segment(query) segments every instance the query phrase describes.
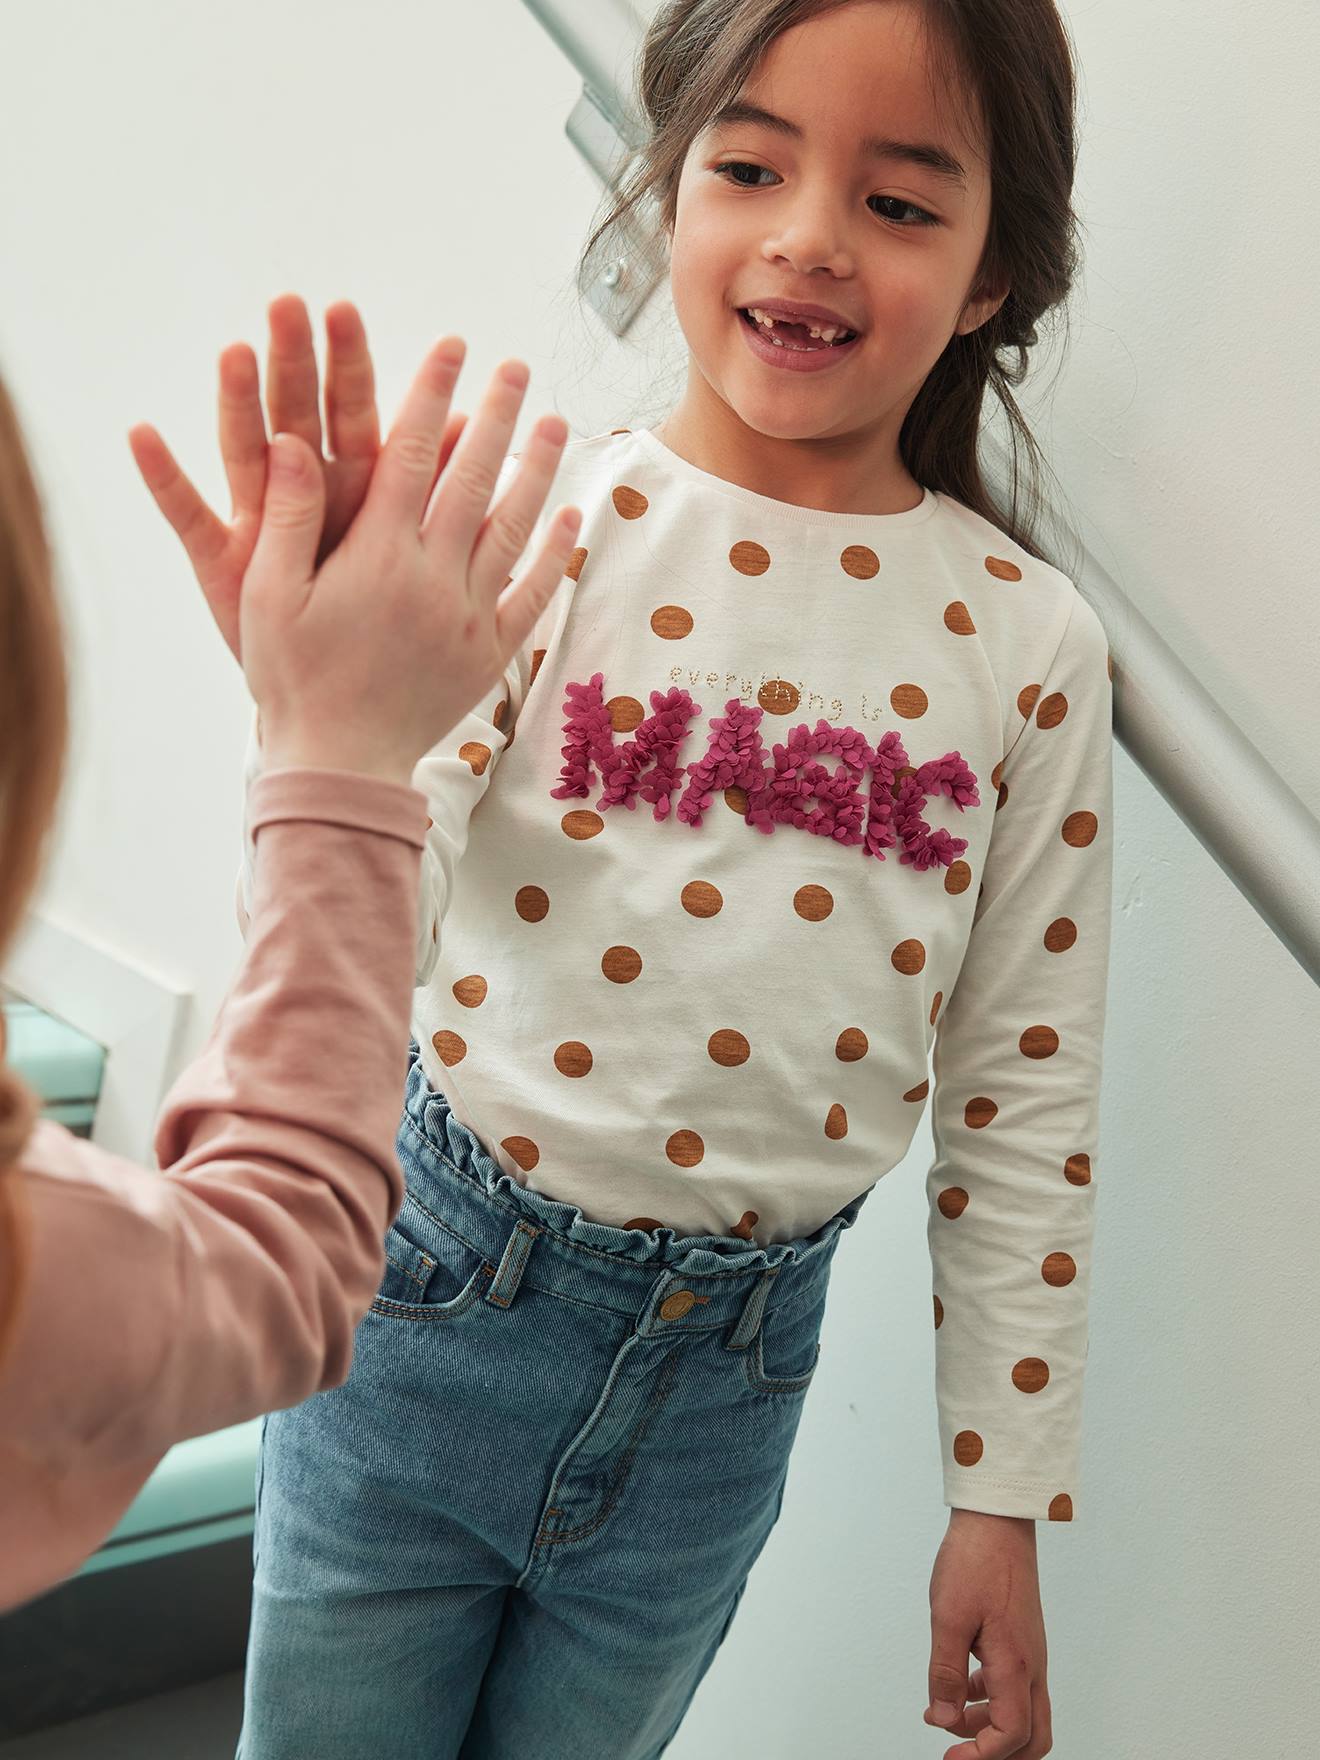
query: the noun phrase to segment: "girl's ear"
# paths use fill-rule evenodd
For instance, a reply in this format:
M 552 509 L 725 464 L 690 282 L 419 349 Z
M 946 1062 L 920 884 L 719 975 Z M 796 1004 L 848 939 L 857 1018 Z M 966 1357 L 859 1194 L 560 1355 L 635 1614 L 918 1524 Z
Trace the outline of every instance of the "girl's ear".
M 955 333 L 963 335 L 970 334 L 994 316 L 1007 298 L 1012 288 L 1006 284 L 996 290 L 979 289 L 976 297 L 969 299 L 958 321 Z

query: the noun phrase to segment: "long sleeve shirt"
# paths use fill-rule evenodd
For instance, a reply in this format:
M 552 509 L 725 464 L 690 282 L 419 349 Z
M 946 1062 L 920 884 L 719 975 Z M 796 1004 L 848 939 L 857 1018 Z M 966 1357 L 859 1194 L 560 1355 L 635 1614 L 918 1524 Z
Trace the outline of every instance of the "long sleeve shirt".
M 0 1611 L 19 1605 L 68 1575 L 106 1538 L 171 1445 L 300 1401 L 347 1378 L 355 1328 L 380 1285 L 386 1232 L 404 1197 L 394 1144 L 404 1083 L 425 804 L 411 787 L 355 774 L 290 767 L 260 777 L 249 793 L 249 817 L 260 859 L 244 958 L 204 1049 L 171 1086 L 154 1141 L 161 1171 L 147 1170 L 42 1121 L 9 1171 L 29 1263 L 15 1331 L 0 1367 Z
M 1072 1520 L 1077 1499 L 1111 907 L 1112 689 L 1106 631 L 1073 582 L 958 501 L 929 489 L 911 511 L 868 516 L 786 504 L 699 469 L 646 430 L 619 430 L 569 442 L 524 559 L 536 556 L 545 522 L 566 501 L 584 512 L 578 545 L 555 595 L 501 679 L 413 773 L 430 815 L 418 924 L 413 1024 L 428 1078 L 508 1175 L 613 1226 L 733 1235 L 764 1246 L 809 1234 L 902 1161 L 929 1102 L 935 1153 L 927 1178 L 937 1405 L 946 1504 L 1009 1516 Z M 250 848 L 239 887 L 254 883 Z M 497 498 L 519 461 L 508 455 Z

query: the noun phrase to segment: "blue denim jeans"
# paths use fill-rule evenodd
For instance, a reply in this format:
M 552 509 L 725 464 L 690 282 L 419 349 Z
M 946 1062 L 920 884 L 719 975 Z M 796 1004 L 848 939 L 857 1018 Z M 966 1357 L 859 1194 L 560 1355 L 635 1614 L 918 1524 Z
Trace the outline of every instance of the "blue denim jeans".
M 804 1239 L 761 1248 L 732 1236 L 680 1236 L 604 1225 L 506 1175 L 428 1083 L 412 1046 L 398 1146 L 408 1193 L 388 1236 L 384 1281 L 358 1332 L 348 1381 L 265 1419 L 257 1476 L 254 1591 L 240 1760 L 650 1760 L 667 1748 L 732 1621 L 750 1572 L 781 1510 L 791 1447 L 816 1365 L 832 1255 L 868 1193 Z

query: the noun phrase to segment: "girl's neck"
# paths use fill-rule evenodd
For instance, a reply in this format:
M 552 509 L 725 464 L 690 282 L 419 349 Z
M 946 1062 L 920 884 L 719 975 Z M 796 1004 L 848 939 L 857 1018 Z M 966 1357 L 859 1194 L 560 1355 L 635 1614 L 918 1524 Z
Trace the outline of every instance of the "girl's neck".
M 924 491 L 898 458 L 878 466 L 873 448 L 852 439 L 794 441 L 759 434 L 734 417 L 712 423 L 695 418 L 680 403 L 653 432 L 663 445 L 698 468 L 760 494 L 798 506 L 824 511 L 868 515 L 908 512 L 921 505 Z

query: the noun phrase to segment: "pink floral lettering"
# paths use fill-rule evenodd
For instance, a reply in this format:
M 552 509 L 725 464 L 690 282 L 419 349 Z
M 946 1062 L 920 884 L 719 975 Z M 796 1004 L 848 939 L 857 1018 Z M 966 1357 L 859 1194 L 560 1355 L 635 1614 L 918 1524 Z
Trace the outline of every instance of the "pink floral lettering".
M 767 755 L 760 728 L 764 710 L 733 697 L 712 721 L 704 755 L 679 770 L 678 753 L 693 721 L 705 712 L 683 687 L 650 692 L 651 713 L 619 747 L 602 693 L 603 674 L 597 671 L 586 684 L 566 684 L 562 782 L 549 792 L 555 800 L 589 796 L 594 771 L 604 780 L 597 808 L 623 805 L 634 811 L 639 797 L 650 803 L 656 822 L 667 819 L 683 773 L 689 778 L 677 801 L 676 819 L 696 829 L 717 793 L 740 787 L 746 794 L 745 823 L 769 836 L 779 823 L 831 838 L 883 861 L 886 850 L 901 845 L 899 861 L 921 871 L 950 865 L 969 845 L 943 828 L 933 830 L 921 815 L 931 795 L 947 795 L 960 810 L 981 804 L 974 774 L 957 751 L 913 767 L 897 730 L 885 732 L 875 747 L 854 727 L 837 728 L 820 718 L 814 731 L 800 723 Z M 865 795 L 860 785 L 867 769 L 872 775 Z

